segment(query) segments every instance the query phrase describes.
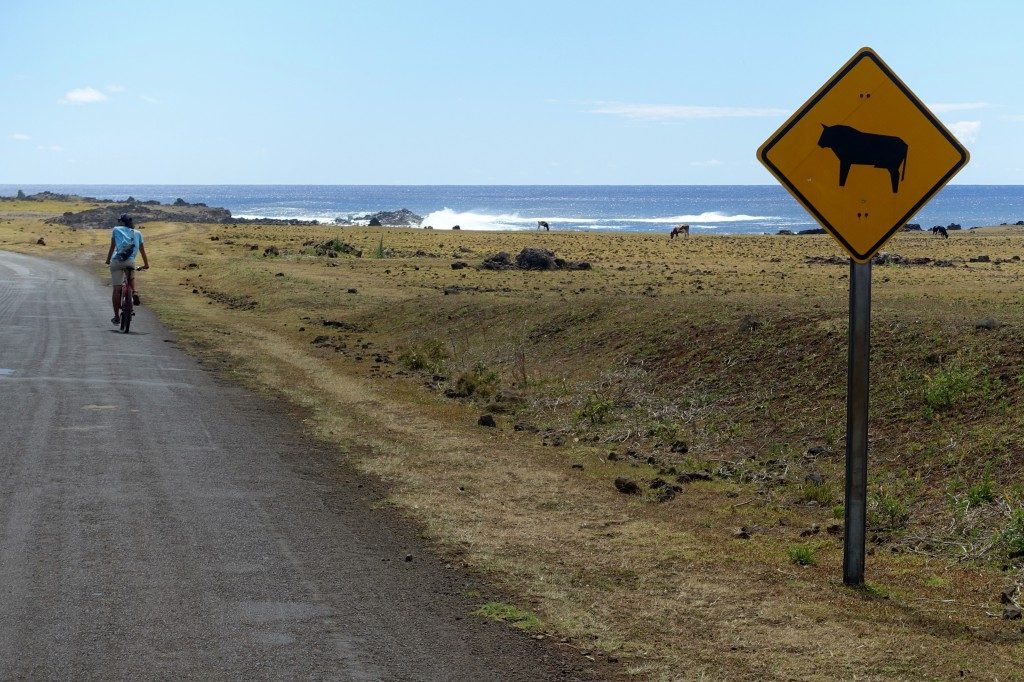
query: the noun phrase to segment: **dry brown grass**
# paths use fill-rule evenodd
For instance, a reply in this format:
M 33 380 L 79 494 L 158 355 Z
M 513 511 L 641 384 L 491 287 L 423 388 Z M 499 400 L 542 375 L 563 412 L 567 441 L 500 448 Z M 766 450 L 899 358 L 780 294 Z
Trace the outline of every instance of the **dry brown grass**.
M 583 649 L 619 657 L 630 672 L 649 679 L 735 679 L 938 678 L 1012 679 L 1024 654 L 1020 625 L 994 617 L 1005 575 L 983 562 L 959 562 L 947 555 L 875 551 L 868 561 L 870 591 L 853 591 L 840 585 L 841 545 L 825 532 L 802 540 L 797 532 L 832 515 L 829 508 L 795 503 L 802 484 L 776 487 L 728 479 L 688 485 L 668 504 L 615 492 L 610 480 L 625 474 L 645 483 L 659 474 L 641 458 L 608 460 L 608 451 L 635 447 L 661 455 L 656 438 L 632 432 L 665 407 L 692 449 L 680 467 L 737 459 L 746 449 L 794 447 L 796 460 L 808 442 L 841 436 L 841 391 L 823 383 L 841 374 L 846 297 L 845 267 L 804 264 L 804 256 L 837 253 L 829 238 L 697 237 L 669 244 L 665 236 L 445 232 L 385 229 L 153 226 L 145 229 L 155 269 L 143 276 L 147 298 L 205 361 L 253 386 L 282 393 L 309 410 L 308 426 L 346 452 L 348 460 L 392 483 L 391 502 L 419 521 L 442 548 L 522 596 L 520 607 L 540 615 L 546 630 L 568 636 Z M 996 315 L 1016 334 L 1022 264 L 876 268 L 875 329 L 882 341 L 904 325 L 921 324 L 929 333 L 968 326 L 980 315 Z M 453 401 L 422 385 L 430 373 L 403 370 L 394 362 L 402 351 L 435 340 L 446 350 L 442 386 L 479 362 L 497 371 L 504 393 L 519 395 L 495 430 L 475 426 L 484 403 Z M 1024 239 L 1011 230 L 1001 234 L 959 234 L 945 243 L 920 235 L 901 235 L 888 248 L 903 255 L 951 258 L 1024 256 Z M 487 254 L 542 245 L 565 257 L 594 263 L 594 271 L 538 273 L 451 270 L 453 259 L 476 264 Z M 881 470 L 899 469 L 907 426 L 884 406 L 874 432 L 889 436 L 871 454 Z M 608 423 L 581 423 L 576 414 L 591 393 L 619 401 Z M 334 237 L 359 246 L 364 258 L 314 256 L 302 244 Z M 21 218 L 0 228 L 0 240 L 33 251 L 36 224 Z M 994 420 L 971 429 L 913 419 L 934 438 L 979 438 Z M 50 230 L 46 242 L 69 248 L 103 246 L 107 236 Z M 795 361 L 782 351 L 815 329 L 829 348 Z M 746 314 L 759 319 L 758 345 L 707 348 L 707 344 L 742 344 L 735 327 Z M 792 386 L 812 393 L 815 373 L 823 389 L 817 397 L 779 396 L 785 373 L 809 365 Z M 789 548 L 810 543 L 817 565 L 801 568 L 790 562 Z M 899 385 L 882 382 L 879 403 L 896 401 Z M 751 539 L 733 539 L 730 531 L 741 524 L 757 529 Z M 541 434 L 510 429 L 521 418 L 542 429 Z M 543 429 L 566 437 L 565 445 L 553 448 Z M 390 258 L 370 258 L 383 236 Z M 834 486 L 837 456 L 822 465 Z M 751 417 L 761 402 L 780 414 Z M 518 386 L 516 366 L 525 365 L 528 386 Z M 260 255 L 271 243 L 284 252 L 279 258 Z M 323 326 L 323 319 L 349 322 L 351 329 Z M 674 400 L 684 390 L 693 401 Z

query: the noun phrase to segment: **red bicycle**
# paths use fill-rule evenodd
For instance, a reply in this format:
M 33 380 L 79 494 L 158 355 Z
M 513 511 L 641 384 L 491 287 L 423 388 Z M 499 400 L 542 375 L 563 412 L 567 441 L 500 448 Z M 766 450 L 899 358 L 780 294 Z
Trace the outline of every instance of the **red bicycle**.
M 137 296 L 134 285 L 134 276 L 136 270 L 146 270 L 146 265 L 140 268 L 130 267 L 124 267 L 125 276 L 121 286 L 120 325 L 120 330 L 125 333 L 129 333 L 132 319 L 134 315 L 134 307 L 136 303 Z

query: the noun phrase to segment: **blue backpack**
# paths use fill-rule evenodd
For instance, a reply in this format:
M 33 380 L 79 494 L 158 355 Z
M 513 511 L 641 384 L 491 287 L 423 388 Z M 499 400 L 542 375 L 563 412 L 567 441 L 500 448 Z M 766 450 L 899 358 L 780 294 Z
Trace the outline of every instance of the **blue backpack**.
M 114 260 L 127 261 L 132 257 L 135 247 L 135 230 L 132 228 L 130 241 L 121 246 L 114 255 Z

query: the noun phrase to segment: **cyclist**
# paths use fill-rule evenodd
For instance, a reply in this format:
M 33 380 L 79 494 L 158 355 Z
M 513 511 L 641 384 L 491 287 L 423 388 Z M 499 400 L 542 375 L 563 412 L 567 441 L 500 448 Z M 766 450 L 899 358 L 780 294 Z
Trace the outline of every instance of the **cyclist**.
M 118 219 L 118 225 L 112 229 L 110 245 L 105 263 L 110 267 L 113 288 L 112 297 L 114 316 L 111 321 L 115 325 L 120 324 L 121 292 L 121 287 L 128 273 L 126 269 L 135 267 L 135 256 L 141 254 L 143 261 L 143 269 L 147 269 L 149 264 L 141 233 L 135 229 L 133 219 L 127 214 L 122 214 Z M 140 301 L 136 292 L 133 296 L 133 302 L 138 305 Z

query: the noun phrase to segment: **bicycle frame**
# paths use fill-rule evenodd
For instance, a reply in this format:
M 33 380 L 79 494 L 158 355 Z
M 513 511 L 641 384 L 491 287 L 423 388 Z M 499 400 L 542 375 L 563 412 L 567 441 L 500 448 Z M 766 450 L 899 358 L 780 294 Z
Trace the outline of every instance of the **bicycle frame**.
M 133 309 L 134 305 L 133 298 L 136 268 L 132 267 L 124 268 L 125 276 L 121 286 L 120 328 L 124 333 L 128 333 L 134 313 Z

